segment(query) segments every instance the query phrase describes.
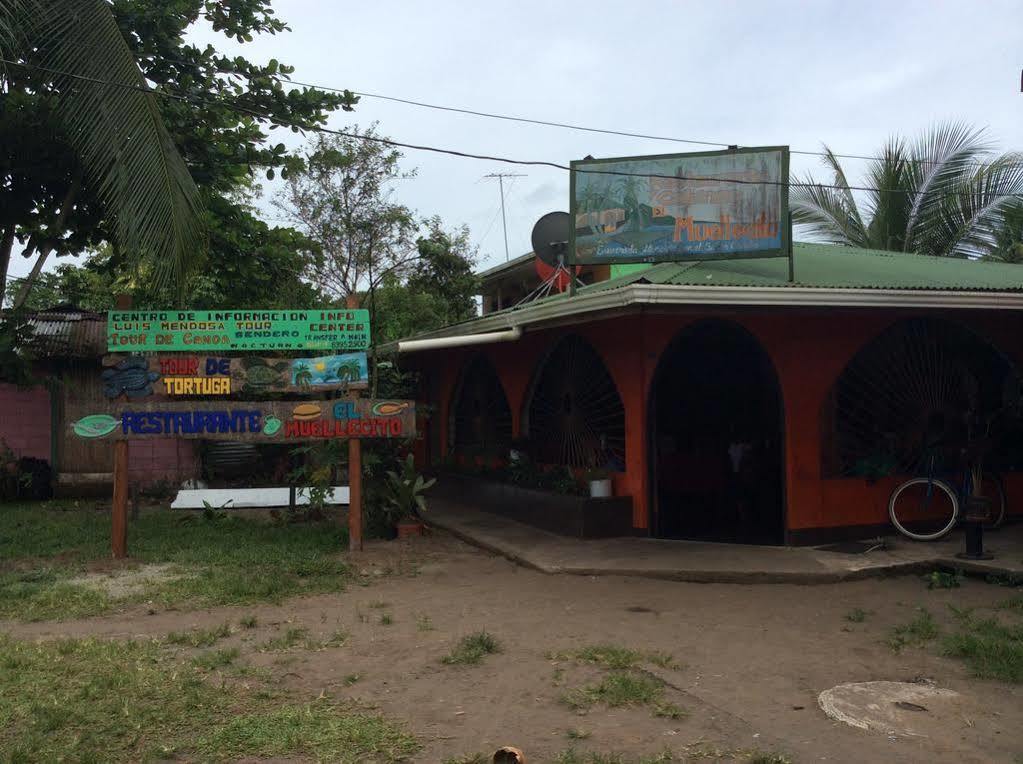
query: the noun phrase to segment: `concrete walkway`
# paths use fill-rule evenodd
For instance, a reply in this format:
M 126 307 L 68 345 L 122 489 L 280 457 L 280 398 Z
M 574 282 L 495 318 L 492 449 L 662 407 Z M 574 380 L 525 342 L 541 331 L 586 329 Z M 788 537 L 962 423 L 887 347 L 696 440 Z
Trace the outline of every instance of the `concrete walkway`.
M 739 583 L 783 583 L 816 584 L 903 573 L 924 572 L 940 568 L 1023 577 L 1023 523 L 985 534 L 985 548 L 996 556 L 992 561 L 962 561 L 953 556 L 964 548 L 961 532 L 956 531 L 940 542 L 918 543 L 899 537 L 887 537 L 885 547 L 864 553 L 845 554 L 811 547 L 779 547 L 638 538 L 582 540 L 559 536 L 477 509 L 435 499 L 430 501 L 426 521 L 478 547 L 500 554 L 520 564 L 547 573 L 636 576 L 695 582 Z

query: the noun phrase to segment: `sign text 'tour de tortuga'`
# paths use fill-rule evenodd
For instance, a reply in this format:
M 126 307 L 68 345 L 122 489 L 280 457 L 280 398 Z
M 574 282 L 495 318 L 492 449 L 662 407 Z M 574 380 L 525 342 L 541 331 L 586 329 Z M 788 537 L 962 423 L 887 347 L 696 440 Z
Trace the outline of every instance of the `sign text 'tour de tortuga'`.
M 112 311 L 108 313 L 108 350 L 113 351 L 176 351 L 293 350 L 363 350 L 369 346 L 369 315 L 367 309 L 340 309 L 282 310 L 147 311 L 137 310 Z

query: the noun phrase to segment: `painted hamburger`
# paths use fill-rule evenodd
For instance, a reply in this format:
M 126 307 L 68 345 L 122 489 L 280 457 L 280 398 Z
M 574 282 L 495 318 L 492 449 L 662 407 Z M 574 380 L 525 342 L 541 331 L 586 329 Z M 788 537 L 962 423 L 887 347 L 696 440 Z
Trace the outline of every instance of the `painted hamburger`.
M 293 410 L 292 414 L 293 420 L 304 421 L 319 419 L 322 413 L 321 409 L 318 405 L 311 403 L 304 403 L 296 406 Z

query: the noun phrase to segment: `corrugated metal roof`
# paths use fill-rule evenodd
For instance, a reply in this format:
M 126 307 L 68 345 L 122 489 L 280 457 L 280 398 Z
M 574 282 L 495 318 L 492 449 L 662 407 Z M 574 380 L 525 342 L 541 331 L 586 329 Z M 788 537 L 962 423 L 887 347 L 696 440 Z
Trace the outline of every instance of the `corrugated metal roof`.
M 57 306 L 59 307 L 29 315 L 27 323 L 32 335 L 27 349 L 38 359 L 80 359 L 101 357 L 107 350 L 105 314 L 81 310 L 72 306 Z
M 929 256 L 854 248 L 835 245 L 797 242 L 794 246 L 795 281 L 788 282 L 788 258 L 768 258 L 657 264 L 646 269 L 587 287 L 579 291 L 599 291 L 636 283 L 688 286 L 808 287 L 827 288 L 900 289 L 1016 292 L 1023 290 L 1023 265 Z

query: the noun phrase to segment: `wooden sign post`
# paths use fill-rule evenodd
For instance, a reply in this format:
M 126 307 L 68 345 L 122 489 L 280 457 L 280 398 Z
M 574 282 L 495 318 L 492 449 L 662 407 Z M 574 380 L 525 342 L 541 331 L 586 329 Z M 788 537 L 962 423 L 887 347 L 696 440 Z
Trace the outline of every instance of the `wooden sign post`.
M 117 311 L 108 313 L 108 349 L 103 375 L 105 401 L 73 406 L 66 412 L 71 434 L 80 438 L 114 440 L 114 472 L 111 549 L 115 559 L 127 557 L 128 495 L 128 441 L 132 439 L 174 438 L 276 443 L 343 438 L 348 440 L 349 506 L 348 526 L 351 552 L 363 549 L 361 438 L 403 438 L 415 435 L 415 402 L 359 398 L 357 391 L 368 386 L 366 355 L 370 332 L 368 311 L 356 308 L 357 299 L 350 297 L 346 309 L 230 311 L 131 311 L 131 298 L 117 297 Z M 223 352 L 339 350 L 357 351 L 309 358 L 226 357 Z M 349 397 L 299 401 L 251 400 L 265 393 L 306 394 L 335 390 L 347 392 Z M 142 351 L 160 356 L 119 355 Z

